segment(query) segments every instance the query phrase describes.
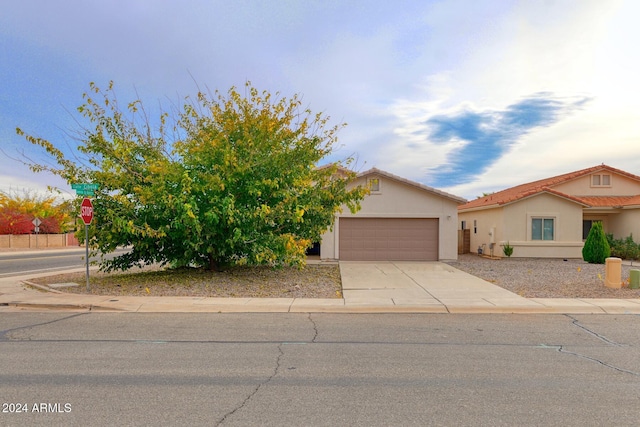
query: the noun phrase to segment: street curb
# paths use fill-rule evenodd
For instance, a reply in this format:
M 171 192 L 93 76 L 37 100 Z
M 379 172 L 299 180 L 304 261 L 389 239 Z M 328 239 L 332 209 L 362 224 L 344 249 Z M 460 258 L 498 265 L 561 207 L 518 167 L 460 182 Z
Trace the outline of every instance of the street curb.
M 91 311 L 91 305 L 71 304 L 61 304 L 37 303 L 15 302 L 6 303 L 0 304 L 0 306 L 17 308 L 24 309 L 44 309 L 48 310 L 71 311 Z
M 21 283 L 28 286 L 32 287 L 45 292 L 57 294 L 65 294 L 65 293 L 52 288 L 46 285 L 42 285 L 31 282 L 27 280 L 22 280 Z
M 187 306 L 177 306 L 170 310 L 163 307 L 156 307 L 152 304 L 145 307 L 144 304 L 132 310 L 118 307 L 109 307 L 101 304 L 43 303 L 15 301 L 17 302 L 0 303 L 0 308 L 4 307 L 25 310 L 78 311 L 91 312 L 136 313 L 215 313 L 223 314 L 238 313 L 277 313 L 281 314 L 298 313 L 367 314 L 465 314 L 483 315 L 492 314 L 535 315 L 544 315 L 553 314 L 557 315 L 570 314 L 595 315 L 640 315 L 639 311 L 608 311 L 599 306 L 587 307 L 577 307 L 565 306 L 551 307 L 547 306 L 538 308 L 528 307 L 473 307 L 467 306 L 431 307 L 409 306 L 336 306 L 332 307 L 324 306 L 307 306 L 298 308 L 276 309 L 262 305 L 245 305 L 229 304 L 191 307 Z

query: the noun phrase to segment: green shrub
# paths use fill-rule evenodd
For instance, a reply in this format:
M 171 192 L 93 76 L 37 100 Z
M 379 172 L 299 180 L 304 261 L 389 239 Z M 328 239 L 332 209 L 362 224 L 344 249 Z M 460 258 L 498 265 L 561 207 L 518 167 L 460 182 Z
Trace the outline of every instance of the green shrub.
M 615 239 L 612 234 L 607 234 L 606 237 L 611 250 L 611 256 L 619 257 L 619 258 L 631 260 L 638 260 L 640 257 L 640 246 L 637 244 L 635 242 L 632 234 L 624 239 Z
M 594 222 L 589 233 L 582 250 L 583 259 L 587 262 L 598 264 L 604 264 L 606 259 L 611 255 L 611 250 L 608 242 L 603 230 L 601 222 Z
M 503 252 L 505 256 L 510 257 L 513 253 L 513 249 L 515 249 L 511 246 L 510 245 L 508 241 L 504 246 L 503 244 Z

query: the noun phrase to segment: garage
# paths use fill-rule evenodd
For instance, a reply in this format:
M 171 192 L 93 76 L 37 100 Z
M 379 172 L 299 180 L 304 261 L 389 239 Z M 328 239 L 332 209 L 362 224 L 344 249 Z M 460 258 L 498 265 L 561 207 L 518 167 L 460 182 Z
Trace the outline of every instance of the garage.
M 339 217 L 339 259 L 357 261 L 381 261 L 385 260 L 394 261 L 402 260 L 411 261 L 436 261 L 440 258 L 438 253 L 439 233 L 439 220 L 435 218 L 361 218 Z
M 333 225 L 323 233 L 320 240 L 320 260 L 387 261 L 444 261 L 457 259 L 458 226 L 457 209 L 459 205 L 466 203 L 465 199 L 450 194 L 378 169 L 373 168 L 358 174 L 349 187 L 361 186 L 370 190 L 361 202 L 359 210 L 353 211 L 345 207 L 335 215 Z

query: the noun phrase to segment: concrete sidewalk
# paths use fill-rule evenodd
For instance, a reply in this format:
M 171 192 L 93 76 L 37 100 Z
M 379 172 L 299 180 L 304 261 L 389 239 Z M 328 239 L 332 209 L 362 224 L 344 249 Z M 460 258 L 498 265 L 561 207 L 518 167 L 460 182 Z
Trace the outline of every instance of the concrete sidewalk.
M 39 290 L 25 286 L 21 281 L 48 274 L 22 276 L 0 279 L 0 311 L 9 311 L 33 309 L 40 310 L 104 311 L 125 312 L 302 312 L 367 313 L 505 313 L 640 314 L 640 299 L 527 299 L 445 264 L 436 262 L 340 262 L 343 287 L 343 299 L 259 298 L 156 297 L 103 296 L 66 294 L 53 289 Z

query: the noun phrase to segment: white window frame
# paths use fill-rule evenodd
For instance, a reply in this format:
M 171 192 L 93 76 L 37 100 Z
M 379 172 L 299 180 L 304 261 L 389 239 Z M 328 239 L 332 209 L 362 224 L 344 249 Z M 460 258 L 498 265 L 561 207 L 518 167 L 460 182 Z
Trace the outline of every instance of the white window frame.
M 547 242 L 556 241 L 557 239 L 557 219 L 555 216 L 541 215 L 531 215 L 529 219 L 528 235 L 531 241 Z M 533 220 L 541 220 L 541 235 L 539 239 L 533 237 Z M 545 221 L 552 221 L 552 239 L 545 239 L 545 235 L 544 230 Z

